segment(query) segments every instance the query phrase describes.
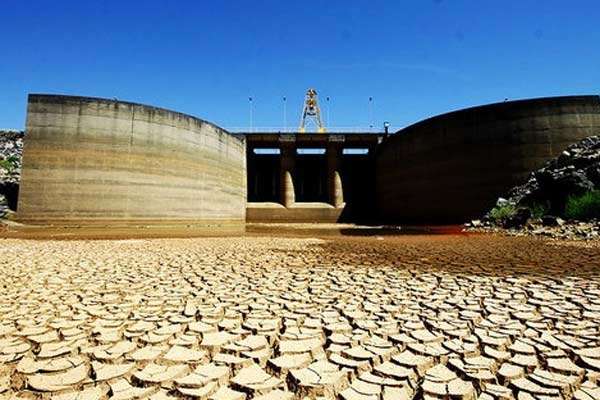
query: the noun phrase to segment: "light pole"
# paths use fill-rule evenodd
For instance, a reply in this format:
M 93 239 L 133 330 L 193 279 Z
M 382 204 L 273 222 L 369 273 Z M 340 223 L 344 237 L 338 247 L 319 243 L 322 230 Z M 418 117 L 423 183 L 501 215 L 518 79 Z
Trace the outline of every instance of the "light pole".
M 253 132 L 253 99 L 252 97 L 248 97 L 249 101 L 250 109 L 250 132 Z
M 371 132 L 373 129 L 373 97 L 371 96 L 369 96 L 369 126 Z
M 389 129 L 390 123 L 388 121 L 384 121 L 383 128 L 384 126 L 384 132 L 386 136 L 389 134 Z
M 329 113 L 329 108 L 331 107 L 329 101 L 329 96 L 325 97 L 325 99 L 327 103 L 327 126 L 330 130 L 331 128 L 331 121 Z
M 287 117 L 286 106 L 287 100 L 286 96 L 283 96 L 283 112 L 284 128 L 284 132 L 287 132 Z

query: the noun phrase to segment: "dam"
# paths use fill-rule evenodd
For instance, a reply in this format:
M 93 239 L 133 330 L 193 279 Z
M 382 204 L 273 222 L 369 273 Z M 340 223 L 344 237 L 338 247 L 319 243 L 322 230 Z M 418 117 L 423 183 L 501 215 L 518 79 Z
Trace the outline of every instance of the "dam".
M 8 220 L 0 245 L 0 274 L 3 280 L 0 310 L 0 398 L 265 400 L 324 399 L 334 400 L 507 399 L 599 399 L 600 362 L 600 253 L 599 240 L 573 242 L 551 238 L 472 233 L 446 227 L 386 227 L 373 224 L 458 223 L 484 212 L 508 187 L 528 179 L 530 172 L 580 138 L 599 133 L 600 107 L 598 96 L 545 98 L 486 105 L 433 117 L 391 134 L 364 132 L 231 132 L 196 117 L 142 104 L 86 97 L 30 95 L 16 221 Z
M 230 132 L 202 119 L 152 106 L 102 98 L 39 94 L 30 94 L 28 103 L 22 174 L 18 199 L 17 220 L 31 224 L 98 224 L 129 223 L 162 224 L 167 223 L 215 226 L 241 225 L 252 222 L 460 223 L 477 216 L 493 205 L 497 197 L 512 186 L 526 181 L 529 173 L 560 153 L 570 144 L 600 132 L 600 98 L 596 96 L 570 96 L 511 101 L 460 110 L 427 119 L 392 134 L 335 132 L 303 133 Z
M 248 222 L 347 222 L 368 221 L 374 198 L 375 188 L 373 180 L 375 155 L 379 144 L 383 141 L 385 135 L 369 133 L 341 133 L 303 134 L 298 132 L 281 134 L 265 133 L 245 133 L 246 147 L 248 200 L 246 218 Z

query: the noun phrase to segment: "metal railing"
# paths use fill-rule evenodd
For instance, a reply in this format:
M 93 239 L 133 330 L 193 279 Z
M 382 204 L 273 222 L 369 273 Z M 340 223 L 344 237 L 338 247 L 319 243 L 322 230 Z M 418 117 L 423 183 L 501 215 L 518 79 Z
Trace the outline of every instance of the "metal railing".
M 259 127 L 255 126 L 253 127 L 224 127 L 228 132 L 235 133 L 295 133 L 299 132 L 299 127 Z M 326 127 L 326 133 L 332 132 L 337 133 L 385 133 L 382 127 L 347 126 L 336 126 L 334 127 Z M 311 134 L 322 134 L 315 130 L 307 129 L 304 133 Z

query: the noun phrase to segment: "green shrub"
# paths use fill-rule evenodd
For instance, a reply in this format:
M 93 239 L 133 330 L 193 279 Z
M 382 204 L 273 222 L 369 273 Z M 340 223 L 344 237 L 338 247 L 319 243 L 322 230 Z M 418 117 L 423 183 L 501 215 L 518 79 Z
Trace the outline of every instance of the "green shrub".
M 17 164 L 18 160 L 16 156 L 10 156 L 5 159 L 0 159 L 0 168 L 6 169 L 5 170 L 9 173 L 11 173 L 17 166 Z
M 530 210 L 533 218 L 541 218 L 548 213 L 550 207 L 548 203 L 542 204 L 544 203 L 534 203 L 529 206 Z
M 508 203 L 501 206 L 497 206 L 492 209 L 489 213 L 490 218 L 494 221 L 497 222 L 505 220 L 515 215 L 516 211 L 516 207 L 512 204 Z
M 567 200 L 565 208 L 565 217 L 572 219 L 585 221 L 594 218 L 600 218 L 600 190 L 594 190 L 579 196 L 570 196 Z

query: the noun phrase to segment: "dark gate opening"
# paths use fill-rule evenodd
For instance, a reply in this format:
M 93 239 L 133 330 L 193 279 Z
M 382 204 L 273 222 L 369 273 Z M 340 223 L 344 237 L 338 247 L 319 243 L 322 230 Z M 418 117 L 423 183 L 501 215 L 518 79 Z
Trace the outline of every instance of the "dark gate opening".
M 295 188 L 296 202 L 328 202 L 327 172 L 327 161 L 325 155 L 321 154 L 298 154 L 296 160 L 295 177 Z
M 374 171 L 374 164 L 369 154 L 351 154 L 344 154 L 342 165 L 342 174 L 344 198 L 346 205 L 343 216 L 344 222 L 348 221 L 361 222 L 369 222 L 373 210 L 375 186 L 373 177 Z
M 247 179 L 248 195 L 248 202 L 279 202 L 279 196 L 280 178 L 279 174 L 280 154 L 272 153 L 274 154 L 251 154 L 251 162 L 248 163 Z

